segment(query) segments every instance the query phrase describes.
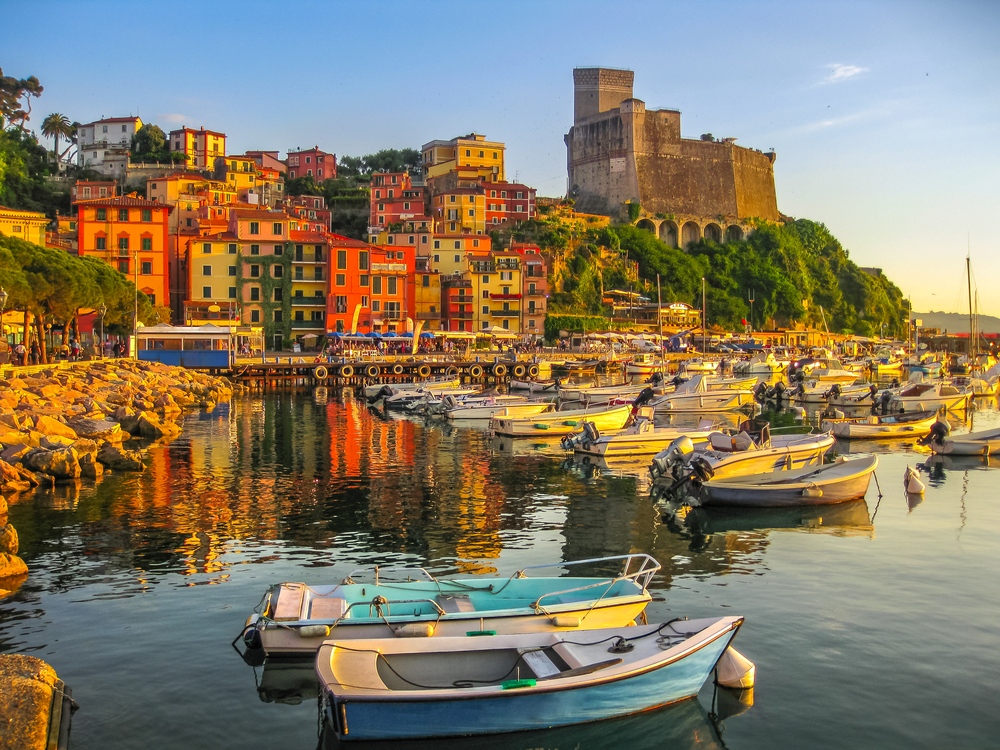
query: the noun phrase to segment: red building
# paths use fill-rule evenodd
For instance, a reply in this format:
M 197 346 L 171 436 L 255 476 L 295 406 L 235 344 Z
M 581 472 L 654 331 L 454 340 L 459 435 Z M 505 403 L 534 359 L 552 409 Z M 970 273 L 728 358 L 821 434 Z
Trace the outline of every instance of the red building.
M 303 230 L 320 231 L 329 231 L 331 226 L 332 211 L 326 207 L 324 196 L 301 195 L 299 196 L 291 196 L 286 199 L 286 212 L 300 220 L 299 225 Z
M 321 150 L 315 145 L 312 149 L 297 149 L 289 151 L 284 162 L 287 168 L 287 179 L 294 179 L 299 177 L 312 176 L 317 183 L 337 177 L 336 155 Z
M 412 319 L 413 300 L 410 285 L 414 271 L 415 253 L 413 248 L 382 247 L 336 235 L 329 235 L 331 288 L 327 301 L 327 331 L 340 333 L 403 332 L 408 331 L 407 318 Z
M 429 226 L 430 219 L 425 214 L 424 186 L 413 186 L 411 178 L 407 172 L 401 173 L 377 173 L 373 175 L 371 186 L 371 209 L 369 223 L 370 227 L 388 227 L 395 224 L 424 224 Z

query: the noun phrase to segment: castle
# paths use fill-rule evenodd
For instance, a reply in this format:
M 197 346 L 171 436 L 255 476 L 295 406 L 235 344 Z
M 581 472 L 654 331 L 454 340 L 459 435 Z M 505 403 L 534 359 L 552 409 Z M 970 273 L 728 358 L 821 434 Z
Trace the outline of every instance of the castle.
M 775 221 L 779 218 L 772 170 L 776 155 L 734 145 L 733 139 L 700 140 L 681 138 L 679 110 L 667 109 L 647 110 L 644 102 L 633 97 L 633 71 L 606 68 L 574 68 L 574 124 L 564 139 L 567 146 L 569 193 L 579 211 L 618 216 L 629 202 L 640 206 L 639 216 L 631 215 L 638 226 L 648 229 L 673 247 L 684 247 L 703 238 L 718 241 L 742 239 L 752 228 L 748 222 L 751 217 Z

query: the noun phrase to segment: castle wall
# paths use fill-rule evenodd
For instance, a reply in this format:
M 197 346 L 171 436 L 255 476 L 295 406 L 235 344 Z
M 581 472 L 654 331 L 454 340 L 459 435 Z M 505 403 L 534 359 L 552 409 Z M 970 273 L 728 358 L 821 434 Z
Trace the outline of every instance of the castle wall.
M 734 172 L 738 218 L 758 217 L 772 221 L 777 221 L 779 214 L 776 201 L 773 172 L 774 153 L 766 154 L 743 148 L 736 148 L 734 152 Z
M 570 187 L 577 187 L 576 209 L 585 212 L 616 215 L 622 202 L 639 199 L 639 188 L 632 144 L 632 115 L 616 111 L 601 117 L 590 118 L 582 124 L 574 126 L 565 138 L 568 150 L 568 170 Z

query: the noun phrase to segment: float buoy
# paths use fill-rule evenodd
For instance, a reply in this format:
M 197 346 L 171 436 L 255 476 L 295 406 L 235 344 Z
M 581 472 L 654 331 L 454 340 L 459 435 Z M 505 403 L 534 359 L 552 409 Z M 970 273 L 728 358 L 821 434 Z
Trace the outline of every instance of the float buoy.
M 319 380 L 324 380 L 328 377 L 328 372 L 326 367 L 322 365 L 318 365 L 314 370 L 314 377 Z
M 520 379 L 524 377 L 527 371 L 525 365 L 521 364 L 516 364 L 512 370 L 514 377 Z
M 528 375 L 532 378 L 537 378 L 540 372 L 539 366 L 532 364 L 528 369 Z
M 495 364 L 492 368 L 492 374 L 497 377 L 503 377 L 507 374 L 507 369 L 506 365 L 502 364 Z
M 354 369 L 352 365 L 348 364 L 341 367 L 339 373 L 341 377 L 347 378 L 352 377 L 354 373 Z
M 403 366 L 400 364 L 395 364 L 392 369 L 392 371 L 395 376 L 399 376 L 403 374 L 404 370 Z
M 459 372 L 458 368 L 454 366 L 450 366 L 446 371 L 446 377 L 453 378 L 458 376 Z
M 926 488 L 919 476 L 919 471 L 907 465 L 904 475 L 904 485 L 905 489 L 908 494 L 923 494 Z
M 380 372 L 379 366 L 373 365 L 369 365 L 366 370 L 367 376 L 373 378 L 378 376 Z
M 428 378 L 431 374 L 431 369 L 429 365 L 424 364 L 419 367 L 418 371 L 418 375 L 423 378 Z
M 755 664 L 730 646 L 725 651 L 716 666 L 716 682 L 721 686 L 740 689 L 753 688 L 755 680 Z
M 483 366 L 476 364 L 471 367 L 469 371 L 471 377 L 477 379 L 482 377 L 484 373 Z

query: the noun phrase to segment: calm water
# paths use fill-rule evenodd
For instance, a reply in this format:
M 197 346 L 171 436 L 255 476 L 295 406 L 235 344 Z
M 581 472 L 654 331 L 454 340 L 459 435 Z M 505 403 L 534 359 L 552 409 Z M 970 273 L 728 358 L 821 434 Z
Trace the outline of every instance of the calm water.
M 378 416 L 348 396 L 320 390 L 246 399 L 187 420 L 182 438 L 152 450 L 152 467 L 142 475 L 110 475 L 98 484 L 37 494 L 10 507 L 31 575 L 14 596 L 0 601 L 0 652 L 30 653 L 50 662 L 72 689 L 80 708 L 72 720 L 73 748 L 316 748 L 319 716 L 310 666 L 250 667 L 229 645 L 269 584 L 286 580 L 326 583 L 371 564 L 410 564 L 439 573 L 509 574 L 527 565 L 634 552 L 648 552 L 662 563 L 649 620 L 740 614 L 748 618 L 735 643 L 759 667 L 754 707 L 719 723 L 708 717 L 717 708 L 710 684 L 696 701 L 628 719 L 551 732 L 426 746 L 520 748 L 686 747 L 739 749 L 783 747 L 1000 747 L 1000 585 L 1000 461 L 953 459 L 922 473 L 929 486 L 923 500 L 908 500 L 902 489 L 903 468 L 929 459 L 910 443 L 838 445 L 838 451 L 879 451 L 881 498 L 874 482 L 865 501 L 817 510 L 721 514 L 678 510 L 652 498 L 644 459 L 632 465 L 598 466 L 568 461 L 557 447 L 495 439 L 479 428 Z M 976 430 L 1000 423 L 995 402 L 973 415 Z

